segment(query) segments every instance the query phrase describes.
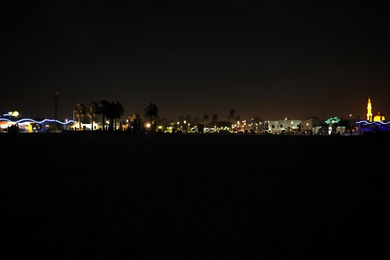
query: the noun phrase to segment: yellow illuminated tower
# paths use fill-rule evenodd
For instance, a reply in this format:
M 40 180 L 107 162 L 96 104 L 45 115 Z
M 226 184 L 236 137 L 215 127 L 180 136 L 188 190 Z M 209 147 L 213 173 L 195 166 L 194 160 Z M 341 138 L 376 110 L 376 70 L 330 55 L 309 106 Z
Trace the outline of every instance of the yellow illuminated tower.
M 371 102 L 370 98 L 368 98 L 367 111 L 367 121 L 371 122 L 372 120 L 372 109 Z

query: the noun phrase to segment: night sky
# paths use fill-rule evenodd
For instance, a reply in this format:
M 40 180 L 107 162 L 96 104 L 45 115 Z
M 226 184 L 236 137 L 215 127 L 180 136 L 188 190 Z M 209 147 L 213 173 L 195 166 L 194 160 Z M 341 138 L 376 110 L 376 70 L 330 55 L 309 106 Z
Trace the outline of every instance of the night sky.
M 142 115 L 145 107 L 151 102 L 159 106 L 159 117 L 173 120 L 187 116 L 203 118 L 203 114 L 217 114 L 219 120 L 226 120 L 232 108 L 241 119 L 259 117 L 265 120 L 290 119 L 305 119 L 313 115 L 325 119 L 335 116 L 347 117 L 351 114 L 365 118 L 368 96 L 372 99 L 373 113 L 381 112 L 390 119 L 389 27 L 390 23 L 389 9 L 375 1 L 353 1 L 334 4 L 328 1 L 230 1 L 108 1 L 11 1 L 7 4 L 1 3 L 1 94 L 0 113 L 18 110 L 23 117 L 38 118 L 54 118 L 54 92 L 59 91 L 57 119 L 71 118 L 75 104 L 101 100 L 118 101 L 124 106 L 124 117 L 136 112 Z

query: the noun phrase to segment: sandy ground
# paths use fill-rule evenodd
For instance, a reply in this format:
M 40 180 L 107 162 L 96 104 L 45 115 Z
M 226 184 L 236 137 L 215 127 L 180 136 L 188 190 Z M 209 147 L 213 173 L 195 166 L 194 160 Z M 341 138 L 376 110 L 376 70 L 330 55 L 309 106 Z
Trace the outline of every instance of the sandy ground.
M 1 176 L 2 205 L 1 216 L 1 233 L 6 242 L 2 244 L 3 252 L 12 252 L 12 259 L 27 255 L 27 259 L 131 259 L 331 259 L 344 259 L 356 256 L 365 256 L 380 260 L 379 255 L 390 251 L 387 239 L 389 232 L 389 190 L 388 155 L 389 139 L 379 138 L 316 136 L 204 135 L 133 135 L 125 133 L 64 133 L 60 134 L 20 134 L 16 137 L 0 134 L 2 167 Z

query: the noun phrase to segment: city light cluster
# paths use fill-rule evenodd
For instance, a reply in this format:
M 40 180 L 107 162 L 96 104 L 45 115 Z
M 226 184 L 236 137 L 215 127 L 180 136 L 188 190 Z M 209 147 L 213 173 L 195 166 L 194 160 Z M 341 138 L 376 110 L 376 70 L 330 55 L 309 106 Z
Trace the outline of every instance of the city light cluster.
M 7 122 L 16 124 L 25 123 L 35 123 L 39 124 L 50 123 L 58 123 L 64 125 L 70 124 L 75 122 L 73 120 L 61 121 L 53 119 L 44 119 L 40 121 L 35 120 L 30 118 L 24 118 L 14 121 L 7 118 L 0 118 L 0 122 Z

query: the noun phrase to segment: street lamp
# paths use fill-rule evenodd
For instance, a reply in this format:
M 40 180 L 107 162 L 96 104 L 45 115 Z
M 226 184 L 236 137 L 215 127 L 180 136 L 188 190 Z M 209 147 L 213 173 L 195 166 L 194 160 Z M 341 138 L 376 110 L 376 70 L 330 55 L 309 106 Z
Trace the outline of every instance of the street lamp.
M 58 92 L 55 92 L 54 97 L 55 101 L 54 114 L 54 119 L 57 120 L 57 106 L 59 94 Z
M 54 114 L 54 119 L 57 120 L 57 106 L 59 95 L 59 93 L 57 92 L 55 92 L 54 97 L 55 101 Z M 54 124 L 55 126 L 55 131 L 57 131 L 57 124 L 56 120 Z
M 350 116 L 350 135 L 352 135 L 352 114 L 348 115 Z

